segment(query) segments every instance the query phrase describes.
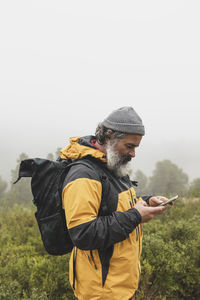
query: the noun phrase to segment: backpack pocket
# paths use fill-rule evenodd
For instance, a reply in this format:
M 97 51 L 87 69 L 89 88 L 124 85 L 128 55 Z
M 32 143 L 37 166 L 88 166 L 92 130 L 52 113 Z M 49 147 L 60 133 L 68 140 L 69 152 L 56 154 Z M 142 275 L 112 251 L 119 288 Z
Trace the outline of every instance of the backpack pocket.
M 64 215 L 64 212 L 60 211 L 55 214 L 52 215 L 44 218 L 39 218 L 39 217 L 36 211 L 35 216 L 39 227 L 42 239 L 46 250 L 49 254 L 56 255 L 60 255 L 65 254 L 71 252 L 72 248 L 73 248 L 73 244 L 69 235 Z

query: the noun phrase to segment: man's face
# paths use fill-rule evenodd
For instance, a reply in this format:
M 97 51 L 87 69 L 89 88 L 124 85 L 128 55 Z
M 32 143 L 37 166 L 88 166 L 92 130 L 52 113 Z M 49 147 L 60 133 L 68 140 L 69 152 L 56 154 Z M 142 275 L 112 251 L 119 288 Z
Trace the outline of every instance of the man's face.
M 106 149 L 107 153 L 107 162 L 108 168 L 118 175 L 119 176 L 124 176 L 128 174 L 130 168 L 130 164 L 128 164 L 135 155 L 135 148 L 137 148 L 141 142 L 142 136 L 138 135 L 131 134 L 127 134 L 124 138 L 112 140 L 112 137 L 107 143 L 107 145 Z
M 125 138 L 118 140 L 115 146 L 115 149 L 119 154 L 124 159 L 126 163 L 126 160 L 129 161 L 134 157 L 135 157 L 135 148 L 137 148 L 140 144 L 142 137 L 143 136 L 130 134 L 125 137 Z

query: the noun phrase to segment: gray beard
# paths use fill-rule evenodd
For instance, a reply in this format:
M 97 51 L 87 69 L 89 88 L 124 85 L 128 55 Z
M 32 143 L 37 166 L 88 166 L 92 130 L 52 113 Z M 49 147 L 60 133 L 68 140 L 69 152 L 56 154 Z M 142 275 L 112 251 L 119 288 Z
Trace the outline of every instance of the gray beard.
M 130 161 L 124 163 L 123 159 L 120 156 L 118 152 L 114 150 L 115 144 L 117 143 L 112 143 L 109 141 L 108 141 L 106 149 L 107 155 L 107 166 L 109 170 L 113 172 L 116 176 L 123 177 L 130 174 L 131 172 L 131 165 Z

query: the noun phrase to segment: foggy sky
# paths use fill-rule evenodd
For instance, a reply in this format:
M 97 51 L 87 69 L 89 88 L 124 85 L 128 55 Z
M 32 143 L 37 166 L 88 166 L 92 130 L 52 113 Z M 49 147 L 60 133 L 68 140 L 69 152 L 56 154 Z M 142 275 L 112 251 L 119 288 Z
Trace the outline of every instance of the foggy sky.
M 11 169 L 15 168 L 17 158 L 23 151 L 31 157 L 44 157 L 50 152 L 55 152 L 58 147 L 65 147 L 70 136 L 94 134 L 96 126 L 114 109 L 128 105 L 133 106 L 143 120 L 147 132 L 134 158 L 134 170 L 140 169 L 150 176 L 158 160 L 169 159 L 183 169 L 192 179 L 200 176 L 200 143 L 199 136 L 200 120 L 199 116 L 200 110 L 200 43 L 199 34 L 200 24 L 199 13 L 200 5 L 199 1 L 186 1 L 182 0 L 164 1 L 95 1 L 8 1 L 0 2 L 0 101 L 1 105 L 0 120 L 0 175 L 5 179 L 9 179 Z

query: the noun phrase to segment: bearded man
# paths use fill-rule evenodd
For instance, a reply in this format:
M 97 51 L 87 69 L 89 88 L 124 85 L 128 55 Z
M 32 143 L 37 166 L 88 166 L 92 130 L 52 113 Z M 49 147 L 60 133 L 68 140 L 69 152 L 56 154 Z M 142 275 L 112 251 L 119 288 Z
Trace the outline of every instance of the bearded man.
M 141 223 L 147 222 L 156 216 L 163 213 L 166 207 L 156 207 L 159 203 L 168 200 L 164 197 L 154 196 L 137 197 L 134 188 L 134 183 L 129 179 L 131 159 L 135 157 L 135 150 L 139 145 L 145 133 L 143 124 L 141 119 L 132 107 L 123 107 L 114 111 L 97 127 L 95 136 L 70 138 L 71 144 L 62 150 L 60 155 L 61 159 L 84 160 L 88 164 L 79 164 L 72 166 L 64 181 L 62 197 L 69 232 L 74 245 L 69 264 L 69 278 L 76 297 L 80 300 L 112 300 L 127 300 L 132 299 L 137 289 L 140 275 L 140 258 L 142 247 L 142 232 Z

